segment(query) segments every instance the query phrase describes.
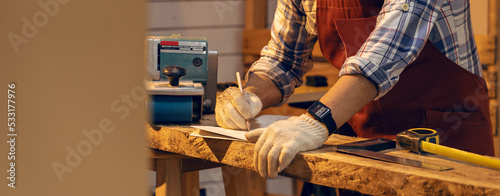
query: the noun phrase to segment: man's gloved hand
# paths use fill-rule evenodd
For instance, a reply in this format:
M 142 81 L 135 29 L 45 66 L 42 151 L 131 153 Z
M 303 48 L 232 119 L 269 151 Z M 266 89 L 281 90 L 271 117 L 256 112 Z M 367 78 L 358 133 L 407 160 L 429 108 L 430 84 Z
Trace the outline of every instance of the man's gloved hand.
M 217 99 L 215 111 L 217 124 L 221 127 L 225 128 L 246 130 L 245 120 L 250 119 L 254 117 L 261 111 L 262 107 L 262 103 L 259 97 L 249 92 L 245 91 L 241 92 L 238 88 L 234 87 L 228 87 L 223 93 L 219 95 Z
M 261 128 L 247 133 L 246 137 L 248 141 L 253 142 L 257 141 L 255 146 L 253 158 L 254 160 L 254 165 L 264 179 L 267 175 L 271 178 L 275 178 L 279 172 L 280 172 L 289 165 L 298 152 L 311 150 L 319 148 L 328 138 L 328 131 L 326 127 L 311 117 L 305 114 L 304 114 L 299 117 L 292 117 L 286 120 L 277 121 L 266 128 Z

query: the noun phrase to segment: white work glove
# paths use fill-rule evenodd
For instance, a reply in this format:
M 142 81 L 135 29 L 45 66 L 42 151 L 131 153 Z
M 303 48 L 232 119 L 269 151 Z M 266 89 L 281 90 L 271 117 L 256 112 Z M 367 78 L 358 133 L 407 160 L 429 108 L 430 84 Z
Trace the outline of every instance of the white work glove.
M 217 98 L 215 110 L 217 124 L 221 127 L 225 128 L 246 130 L 245 120 L 250 119 L 254 117 L 261 111 L 262 107 L 262 103 L 259 97 L 249 92 L 245 91 L 241 92 L 238 88 L 234 87 L 229 87 L 221 94 Z
M 298 152 L 312 150 L 319 148 L 328 138 L 328 131 L 326 127 L 311 117 L 305 114 L 304 115 L 292 117 L 286 120 L 277 121 L 266 128 L 261 128 L 247 133 L 246 137 L 248 141 L 253 142 L 257 141 L 255 146 L 253 158 L 255 167 L 263 178 L 269 177 L 271 178 L 275 178 L 279 172 L 280 172 L 290 164 Z

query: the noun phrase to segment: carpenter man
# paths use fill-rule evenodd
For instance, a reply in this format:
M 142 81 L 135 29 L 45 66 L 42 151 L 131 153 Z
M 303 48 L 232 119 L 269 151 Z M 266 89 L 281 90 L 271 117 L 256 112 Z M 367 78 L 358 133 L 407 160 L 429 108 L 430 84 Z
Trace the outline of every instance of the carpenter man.
M 302 76 L 313 67 L 311 55 L 314 44 L 319 41 L 323 55 L 332 65 L 340 70 L 339 79 L 319 101 L 313 104 L 305 114 L 276 122 L 267 127 L 248 132 L 246 136 L 249 140 L 255 142 L 254 163 L 261 176 L 275 178 L 279 172 L 287 167 L 298 152 L 317 149 L 327 140 L 328 135 L 348 127 L 359 137 L 369 138 L 378 137 L 394 139 L 396 134 L 409 128 L 426 127 L 435 129 L 439 132 L 442 145 L 485 155 L 494 155 L 487 89 L 479 60 L 471 24 L 468 0 L 321 0 L 279 0 L 271 30 L 272 38 L 262 50 L 260 59 L 254 63 L 247 74 L 243 93 L 236 88 L 228 88 L 219 96 L 216 108 L 216 119 L 219 126 L 234 129 L 245 129 L 245 120 L 255 117 L 261 109 L 284 104 L 297 87 L 303 83 Z M 349 126 L 338 127 L 347 122 Z

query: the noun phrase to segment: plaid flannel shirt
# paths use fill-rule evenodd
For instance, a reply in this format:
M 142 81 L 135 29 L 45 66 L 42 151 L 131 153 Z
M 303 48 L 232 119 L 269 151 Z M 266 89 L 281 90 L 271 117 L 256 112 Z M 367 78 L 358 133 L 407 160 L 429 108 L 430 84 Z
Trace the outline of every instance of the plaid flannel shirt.
M 351 74 L 361 74 L 375 83 L 378 89 L 378 94 L 375 100 L 386 94 L 397 83 L 400 74 L 407 65 L 414 61 L 425 45 L 426 41 L 430 40 L 446 57 L 471 73 L 482 76 L 482 69 L 480 65 L 470 19 L 469 0 L 386 0 L 378 16 L 375 28 L 356 55 L 347 58 L 341 68 L 339 76 Z M 285 103 L 296 87 L 300 86 L 303 82 L 302 78 L 306 72 L 312 69 L 313 64 L 311 56 L 314 45 L 317 40 L 316 21 L 316 0 L 279 0 L 271 30 L 272 40 L 261 50 L 261 58 L 253 64 L 248 73 L 247 77 L 252 74 L 263 74 L 272 80 L 282 92 L 283 98 L 279 105 Z M 402 8 L 402 4 L 408 4 L 409 8 L 406 12 Z

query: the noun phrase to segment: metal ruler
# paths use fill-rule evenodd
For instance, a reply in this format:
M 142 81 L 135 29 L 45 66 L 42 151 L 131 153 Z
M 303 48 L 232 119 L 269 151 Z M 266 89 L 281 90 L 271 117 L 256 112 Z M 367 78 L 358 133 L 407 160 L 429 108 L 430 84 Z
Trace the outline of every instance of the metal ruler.
M 410 159 L 389 155 L 382 153 L 376 151 L 378 151 L 395 148 L 396 144 L 395 141 L 381 138 L 372 139 L 344 144 L 331 147 L 334 151 L 359 156 L 372 159 L 394 163 L 411 166 L 441 171 L 450 170 L 454 168 L 436 164 Z

